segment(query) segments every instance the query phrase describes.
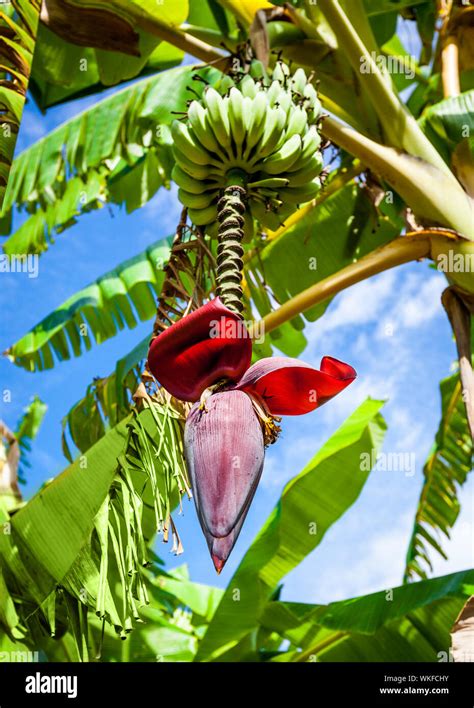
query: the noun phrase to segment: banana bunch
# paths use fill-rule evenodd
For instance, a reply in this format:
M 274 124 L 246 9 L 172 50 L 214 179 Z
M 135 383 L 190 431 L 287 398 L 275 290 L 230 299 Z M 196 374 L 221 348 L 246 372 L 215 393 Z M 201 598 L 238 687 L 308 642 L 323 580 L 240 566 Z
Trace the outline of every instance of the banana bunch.
M 174 121 L 172 131 L 176 163 L 172 175 L 179 188 L 179 200 L 187 207 L 190 220 L 197 225 L 209 225 L 217 220 L 217 203 L 223 189 L 237 182 L 246 190 L 246 210 L 266 228 L 275 229 L 301 204 L 314 198 L 320 189 L 320 175 L 323 165 L 320 147 L 319 123 L 321 108 L 316 91 L 300 67 L 292 76 L 285 63 L 278 61 L 270 79 L 259 62 L 253 62 L 248 73 L 237 83 L 228 75 L 221 81 L 220 92 L 210 86 L 206 87 L 201 101 L 194 100 L 189 104 L 186 122 Z

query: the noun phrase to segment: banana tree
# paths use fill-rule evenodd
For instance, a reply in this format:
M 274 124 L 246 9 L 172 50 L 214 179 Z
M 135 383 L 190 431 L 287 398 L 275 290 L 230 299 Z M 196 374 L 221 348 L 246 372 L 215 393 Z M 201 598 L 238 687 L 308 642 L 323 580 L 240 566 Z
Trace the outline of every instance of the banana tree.
M 175 234 L 101 277 L 42 320 L 5 352 L 13 363 L 33 372 L 48 369 L 149 318 L 152 346 L 143 341 L 117 363 L 111 375 L 95 381 L 64 419 L 64 449 L 72 465 L 12 517 L 13 536 L 0 552 L 8 568 L 9 598 L 13 598 L 29 572 L 24 559 L 35 558 L 40 570 L 27 602 L 40 608 L 54 636 L 56 624 L 71 628 L 80 657 L 89 657 L 87 618 L 91 610 L 124 635 L 131 630 L 157 579 L 141 574 L 156 531 L 173 538 L 177 552 L 182 548 L 171 514 L 182 496 L 194 492 L 199 515 L 217 570 L 221 569 L 241 527 L 261 471 L 264 445 L 277 439 L 279 416 L 305 412 L 325 402 L 354 379 L 352 367 L 326 357 L 319 372 L 292 358 L 271 357 L 274 348 L 293 358 L 306 348 L 304 330 L 342 290 L 386 270 L 413 261 L 431 260 L 449 279 L 443 301 L 458 345 L 459 371 L 443 389 L 442 420 L 434 449 L 424 469 L 425 479 L 407 559 L 406 580 L 425 576 L 429 549 L 445 553 L 434 535 L 440 530 L 448 536 L 459 511 L 457 489 L 472 468 L 473 400 L 472 346 L 473 278 L 467 265 L 474 259 L 471 56 L 468 50 L 472 9 L 454 1 L 441 4 L 437 15 L 430 2 L 374 3 L 369 0 L 299 2 L 281 5 L 258 0 L 165 1 L 156 3 L 44 0 L 30 91 L 42 110 L 112 86 L 124 85 L 31 146 L 15 159 L 1 214 L 5 255 L 42 254 L 84 214 L 107 203 L 124 204 L 128 213 L 146 204 L 160 188 L 176 183 L 184 210 Z M 255 631 L 266 638 L 262 650 L 278 660 L 282 636 L 305 658 L 321 651 L 296 639 L 298 626 L 312 626 L 317 648 L 328 627 L 314 619 L 318 608 L 290 608 L 273 596 L 280 577 L 313 549 L 280 546 L 273 566 L 266 554 L 274 551 L 275 527 L 286 522 L 279 509 L 242 563 L 242 577 L 255 579 L 255 565 L 261 566 L 259 605 L 244 608 L 236 623 L 225 595 L 204 634 L 188 626 L 182 638 L 186 657 L 242 656 L 254 645 Z M 208 462 L 229 443 L 239 459 L 249 453 L 240 487 L 227 478 L 224 496 Z M 350 442 L 377 445 L 382 431 L 372 403 L 345 430 Z M 402 16 L 418 30 L 420 57 L 409 55 L 396 28 Z M 331 443 L 320 451 L 316 467 L 330 470 Z M 15 609 L 8 626 L 39 632 L 18 614 Z M 210 308 L 225 330 L 210 336 Z M 448 603 L 443 633 L 461 608 Z M 56 556 L 44 553 L 66 534 L 68 541 Z M 347 657 L 369 645 L 354 643 L 338 656 Z M 240 450 L 238 437 L 256 440 L 253 449 Z M 311 500 L 311 489 L 296 478 L 291 482 Z M 338 506 L 337 491 L 329 484 L 328 506 Z M 310 255 L 318 259 L 318 271 L 302 267 Z M 98 19 L 112 28 L 107 37 L 97 32 Z M 351 503 L 358 493 L 348 485 L 344 503 Z M 19 210 L 28 214 L 17 230 L 13 226 Z M 199 62 L 178 67 L 186 53 Z M 340 470 L 353 459 L 354 449 L 348 450 Z M 342 621 L 337 631 L 350 632 L 351 622 Z M 265 341 L 251 342 L 263 328 Z M 240 431 L 238 420 L 252 421 Z

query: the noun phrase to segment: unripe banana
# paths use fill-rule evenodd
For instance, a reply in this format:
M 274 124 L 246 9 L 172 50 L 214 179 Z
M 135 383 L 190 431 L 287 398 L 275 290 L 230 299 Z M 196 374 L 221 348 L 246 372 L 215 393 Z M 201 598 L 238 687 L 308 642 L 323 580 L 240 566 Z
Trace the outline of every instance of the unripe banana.
M 280 149 L 268 157 L 263 162 L 262 169 L 267 173 L 276 175 L 285 172 L 297 159 L 301 151 L 301 137 L 298 135 L 294 135 L 287 141 L 286 141 Z
M 298 106 L 292 108 L 288 122 L 288 126 L 286 131 L 285 138 L 287 139 L 291 137 L 296 134 L 303 135 L 306 129 L 308 121 L 306 111 Z
M 273 81 L 269 88 L 268 88 L 266 92 L 269 105 L 273 107 L 282 90 L 281 84 L 277 81 Z
M 172 123 L 171 131 L 175 147 L 185 155 L 193 162 L 199 165 L 209 165 L 209 153 L 194 141 L 187 126 L 176 120 Z
M 208 110 L 213 131 L 218 143 L 224 147 L 230 147 L 231 140 L 230 137 L 230 127 L 227 109 L 227 104 L 223 98 L 219 95 L 215 89 L 209 86 L 204 93 L 204 99 Z
M 319 154 L 315 154 L 310 160 L 302 164 L 305 165 L 294 171 L 288 171 L 289 183 L 289 188 L 303 186 L 312 180 L 321 173 L 322 167 L 322 158 L 320 158 Z M 300 164 L 300 160 L 298 160 L 296 164 Z M 295 165 L 291 168 L 293 169 Z
M 217 203 L 218 190 L 214 190 L 210 192 L 201 192 L 201 194 L 194 194 L 186 191 L 180 188 L 178 191 L 178 197 L 182 204 L 187 207 L 193 209 L 203 209 L 209 206 L 214 202 Z
M 196 180 L 204 180 L 212 177 L 210 167 L 199 165 L 191 161 L 187 156 L 182 153 L 174 146 L 173 152 L 177 163 L 181 168 L 185 172 Z
M 296 92 L 303 96 L 305 88 L 307 84 L 307 78 L 305 73 L 302 68 L 298 68 L 292 77 L 290 84 L 291 89 Z
M 321 112 L 321 105 L 317 95 L 316 91 L 312 85 L 308 83 L 305 88 L 303 93 L 305 98 L 308 99 L 310 110 L 308 111 L 310 119 L 314 121 L 318 117 Z
M 268 74 L 262 62 L 258 60 L 253 60 L 250 66 L 250 70 L 249 72 L 253 79 L 256 80 L 261 81 L 263 84 L 265 86 L 269 84 L 269 79 Z
M 224 156 L 216 139 L 206 120 L 207 112 L 198 101 L 193 101 L 190 105 L 188 111 L 188 116 L 192 131 L 201 145 L 207 150 L 216 153 L 222 159 Z
M 216 205 L 212 205 L 202 209 L 189 209 L 188 212 L 189 217 L 192 222 L 193 223 L 198 226 L 202 226 L 207 225 L 215 221 L 217 217 L 217 209 Z
M 321 143 L 321 139 L 319 134 L 315 126 L 310 126 L 303 139 L 301 158 L 302 160 L 306 160 L 312 157 L 319 148 Z
M 253 182 L 252 182 L 247 185 L 249 189 L 266 188 L 276 189 L 286 187 L 290 184 L 290 180 L 286 178 L 280 177 L 275 177 L 273 178 L 267 178 Z
M 253 107 L 253 99 L 247 96 L 243 98 L 242 107 L 246 133 L 247 134 L 252 124 L 253 118 L 253 113 L 252 115 Z
M 245 151 L 243 156 L 246 161 L 249 158 L 252 150 L 259 141 L 265 130 L 268 107 L 268 105 L 265 93 L 261 90 L 253 100 L 250 112 L 251 119 L 248 124 L 245 146 Z
M 218 85 L 219 89 L 219 92 L 223 95 L 230 91 L 233 86 L 235 86 L 235 82 L 234 81 L 230 76 L 226 75 L 224 75 L 221 79 Z
M 273 72 L 272 77 L 274 81 L 278 81 L 283 85 L 285 85 L 286 81 L 290 74 L 289 68 L 282 61 L 278 61 L 275 66 Z
M 205 190 L 215 188 L 217 189 L 217 185 L 211 181 L 207 181 L 200 179 L 199 180 L 192 177 L 183 170 L 178 163 L 174 165 L 172 172 L 172 178 L 176 183 L 180 187 L 186 191 L 195 194 L 200 194 Z
M 256 96 L 258 89 L 252 77 L 248 74 L 243 77 L 240 83 L 239 87 L 241 92 L 244 97 L 254 98 Z
M 230 90 L 229 99 L 229 118 L 231 134 L 237 149 L 237 155 L 240 155 L 240 149 L 244 141 L 246 134 L 246 127 L 243 112 L 243 98 L 242 93 L 235 87 Z
M 260 221 L 261 227 L 275 229 L 295 210 L 295 206 L 315 197 L 320 187 L 319 175 L 323 166 L 317 120 L 320 113 L 320 106 L 315 88 L 308 82 L 304 71 L 299 68 L 292 77 L 285 63 L 277 61 L 271 80 L 260 62 L 252 62 L 249 71 L 237 85 L 231 78 L 218 82 L 219 90 L 207 86 L 200 101 L 192 101 L 189 105 L 187 126 L 177 122 L 173 125 L 174 153 L 176 161 L 172 174 L 179 188 L 178 197 L 187 208 L 191 220 L 198 225 L 206 226 L 206 233 L 210 234 L 216 223 L 218 202 L 235 174 L 241 195 L 235 197 L 242 217 L 253 223 L 249 212 Z
M 252 202 L 251 209 L 253 215 L 261 225 L 270 229 L 275 230 L 279 228 L 281 224 L 281 219 L 279 215 L 267 209 L 263 203 L 259 202 Z
M 317 195 L 320 190 L 320 180 L 317 176 L 313 181 L 308 183 L 303 186 L 296 187 L 289 187 L 279 190 L 279 194 L 282 200 L 291 204 L 301 204 L 311 200 Z
M 286 117 L 282 108 L 275 108 L 273 109 L 269 109 L 267 113 L 263 135 L 259 143 L 256 148 L 256 155 L 264 158 L 271 154 L 276 148 L 283 136 L 283 127 L 286 121 Z
M 285 90 L 281 90 L 276 100 L 274 105 L 282 108 L 285 113 L 288 117 L 291 110 L 294 104 L 293 105 L 292 99 L 289 93 Z

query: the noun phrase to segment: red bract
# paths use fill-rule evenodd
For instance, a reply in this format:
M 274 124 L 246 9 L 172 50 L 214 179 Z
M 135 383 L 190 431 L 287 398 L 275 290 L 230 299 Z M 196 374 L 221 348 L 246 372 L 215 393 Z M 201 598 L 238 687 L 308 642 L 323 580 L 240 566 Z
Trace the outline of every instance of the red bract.
M 242 320 L 240 316 L 232 312 L 221 303 L 220 299 L 216 298 L 197 310 L 183 318 L 164 331 L 152 342 L 148 357 L 149 368 L 155 377 L 172 395 L 181 400 L 192 402 L 198 400 L 205 389 L 220 379 L 226 378 L 232 381 L 238 381 L 250 364 L 252 351 L 251 341 L 246 330 L 242 330 L 244 336 L 236 337 L 228 336 L 232 329 L 238 330 L 242 329 Z
M 357 375 L 352 367 L 331 357 L 323 357 L 319 371 L 296 359 L 281 357 L 264 358 L 249 367 L 251 355 L 251 341 L 241 318 L 229 310 L 216 298 L 170 327 L 152 342 L 148 359 L 150 370 L 158 381 L 175 397 L 195 403 L 187 419 L 185 429 L 185 454 L 194 492 L 197 511 L 216 569 L 220 572 L 233 548 L 254 495 L 262 472 L 267 430 L 275 430 L 273 416 L 305 414 L 323 404 L 350 384 Z

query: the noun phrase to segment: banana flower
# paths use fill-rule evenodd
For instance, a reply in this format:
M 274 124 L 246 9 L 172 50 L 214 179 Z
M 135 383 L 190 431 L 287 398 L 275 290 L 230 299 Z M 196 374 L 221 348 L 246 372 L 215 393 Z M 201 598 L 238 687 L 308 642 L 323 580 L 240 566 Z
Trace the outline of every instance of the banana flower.
M 228 309 L 217 297 L 171 326 L 152 341 L 148 358 L 149 368 L 159 383 L 174 397 L 194 404 L 186 420 L 184 439 L 185 457 L 192 484 L 197 512 L 217 573 L 222 570 L 237 539 L 255 493 L 263 470 L 265 447 L 277 439 L 280 416 L 305 414 L 319 407 L 348 386 L 356 378 L 356 372 L 351 366 L 331 357 L 324 356 L 318 370 L 296 359 L 276 356 L 262 359 L 251 365 L 252 342 L 241 316 Z

